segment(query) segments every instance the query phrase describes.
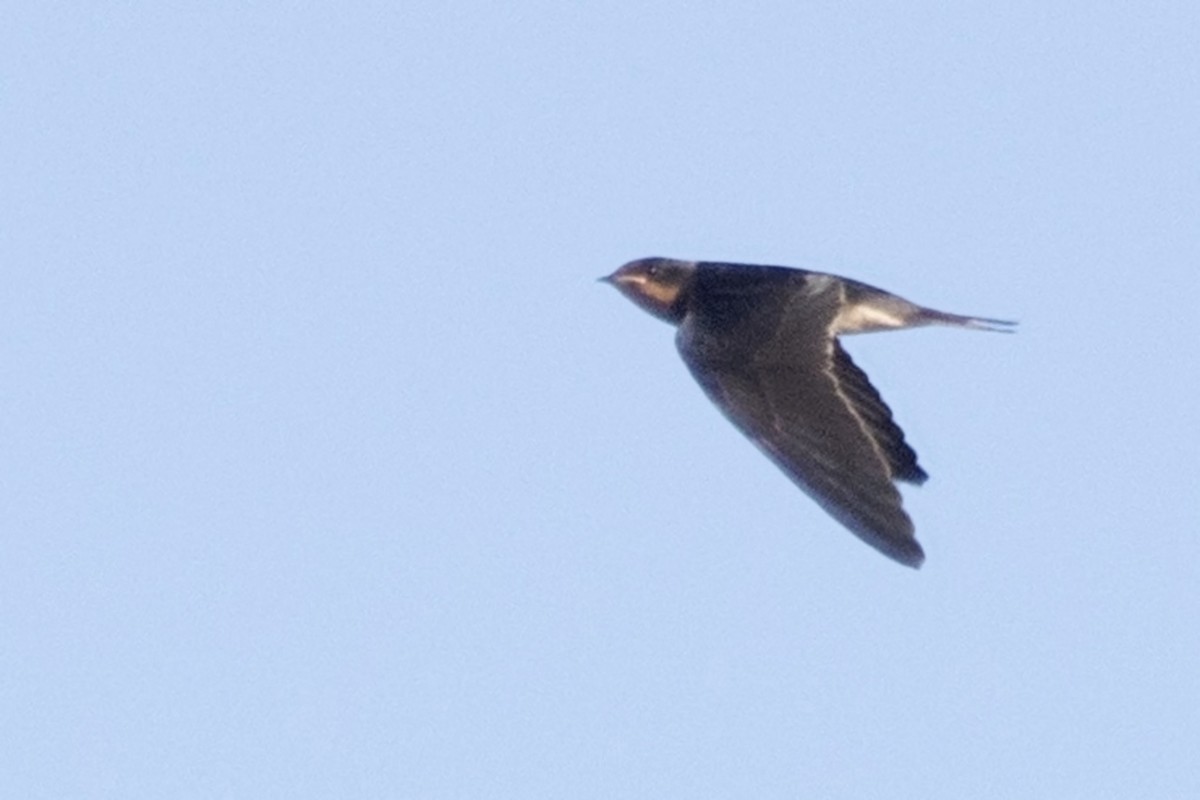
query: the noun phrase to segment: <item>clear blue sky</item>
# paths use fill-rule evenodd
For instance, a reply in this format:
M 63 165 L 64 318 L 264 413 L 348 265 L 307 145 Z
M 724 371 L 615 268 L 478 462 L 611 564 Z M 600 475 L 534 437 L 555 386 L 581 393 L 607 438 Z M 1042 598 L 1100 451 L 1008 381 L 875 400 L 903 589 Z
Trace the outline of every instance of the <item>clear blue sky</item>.
M 0 369 L 0 796 L 18 798 L 1200 797 L 1200 360 L 1196 357 L 1200 259 L 1200 14 L 1195 3 L 403 3 L 218 4 L 15 4 L 0 14 Z M 645 254 L 789 264 L 849 275 L 944 310 L 1021 320 L 1018 336 L 927 329 L 847 340 L 894 410 L 933 479 L 905 495 L 929 559 L 919 573 L 893 564 L 842 530 L 734 431 L 706 401 L 673 350 L 672 332 L 593 279 Z

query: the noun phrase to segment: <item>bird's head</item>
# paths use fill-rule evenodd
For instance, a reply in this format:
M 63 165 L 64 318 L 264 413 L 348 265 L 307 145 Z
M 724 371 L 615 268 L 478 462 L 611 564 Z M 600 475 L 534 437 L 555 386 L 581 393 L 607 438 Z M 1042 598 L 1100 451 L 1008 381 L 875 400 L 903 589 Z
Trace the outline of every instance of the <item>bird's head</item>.
M 696 262 L 654 257 L 629 262 L 610 275 L 599 280 L 611 284 L 630 300 L 651 314 L 673 324 L 678 324 L 683 318 L 686 308 L 686 293 L 696 269 Z

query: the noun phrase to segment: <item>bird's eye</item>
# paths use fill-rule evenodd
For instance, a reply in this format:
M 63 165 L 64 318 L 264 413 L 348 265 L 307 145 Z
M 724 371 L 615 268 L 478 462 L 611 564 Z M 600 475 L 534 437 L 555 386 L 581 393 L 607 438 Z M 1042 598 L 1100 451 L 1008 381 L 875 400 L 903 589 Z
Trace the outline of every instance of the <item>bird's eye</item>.
M 653 277 L 657 277 L 659 270 L 659 266 L 657 263 L 653 263 L 648 265 L 646 271 L 648 276 Z

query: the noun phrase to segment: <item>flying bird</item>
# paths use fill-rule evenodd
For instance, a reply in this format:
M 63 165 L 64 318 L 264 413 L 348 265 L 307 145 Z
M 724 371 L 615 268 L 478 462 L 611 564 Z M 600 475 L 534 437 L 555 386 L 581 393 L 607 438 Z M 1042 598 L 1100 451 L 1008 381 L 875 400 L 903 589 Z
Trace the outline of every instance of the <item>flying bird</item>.
M 693 376 L 726 417 L 826 511 L 863 541 L 904 565 L 919 567 L 925 558 L 895 482 L 922 484 L 928 477 L 881 396 L 839 343 L 838 335 L 933 325 L 1011 332 L 1014 322 L 952 314 L 925 308 L 867 284 L 834 275 L 784 267 L 681 260 L 655 257 L 632 261 L 601 280 L 611 284 L 642 309 L 677 327 L 676 346 Z

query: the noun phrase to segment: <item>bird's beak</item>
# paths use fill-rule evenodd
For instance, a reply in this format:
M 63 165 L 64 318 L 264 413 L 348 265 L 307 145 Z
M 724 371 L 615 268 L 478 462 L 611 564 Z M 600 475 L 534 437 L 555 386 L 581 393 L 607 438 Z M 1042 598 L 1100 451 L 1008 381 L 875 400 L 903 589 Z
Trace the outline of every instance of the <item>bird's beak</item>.
M 630 274 L 619 270 L 610 275 L 598 278 L 598 282 L 606 283 L 615 287 L 623 291 L 627 291 L 628 287 L 642 286 L 647 283 L 645 276 L 638 274 Z

